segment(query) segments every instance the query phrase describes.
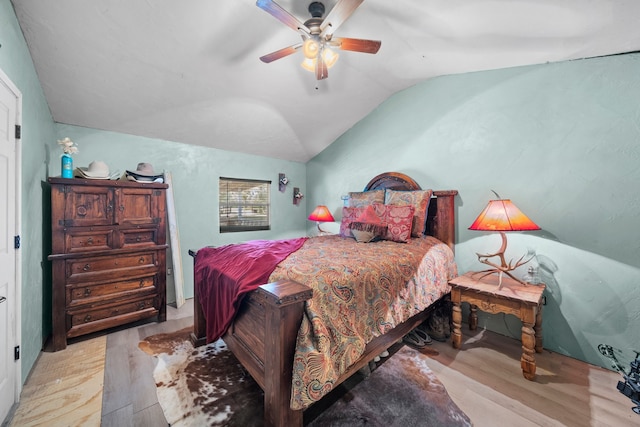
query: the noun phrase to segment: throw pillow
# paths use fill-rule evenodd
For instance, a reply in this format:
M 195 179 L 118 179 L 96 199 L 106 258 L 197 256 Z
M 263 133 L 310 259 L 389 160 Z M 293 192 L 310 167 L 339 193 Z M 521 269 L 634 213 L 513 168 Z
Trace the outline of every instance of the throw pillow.
M 358 242 L 370 242 L 376 239 L 376 238 L 385 236 L 387 231 L 387 226 L 376 213 L 372 205 L 367 205 L 356 221 L 352 222 L 350 226 L 352 233 Z
M 343 207 L 342 212 L 342 216 L 340 228 L 340 236 L 347 237 L 353 237 L 350 228 L 352 223 L 357 220 L 364 210 L 364 207 Z
M 358 243 L 368 243 L 373 241 L 377 238 L 377 234 L 374 232 L 368 231 L 364 231 L 351 228 L 351 232 Z
M 419 237 L 424 234 L 426 225 L 426 219 L 429 205 L 433 192 L 431 189 L 427 190 L 405 191 L 399 191 L 387 189 L 385 192 L 385 204 L 390 205 L 401 205 L 399 206 L 409 205 L 414 207 L 414 216 L 412 222 L 412 228 L 411 235 L 414 237 Z
M 384 203 L 385 195 L 384 190 L 371 190 L 373 191 L 359 192 L 349 192 L 349 207 L 360 207 L 370 205 L 374 203 Z
M 374 204 L 373 207 L 376 213 L 381 219 L 383 224 L 387 225 L 386 235 L 382 237 L 386 240 L 405 243 L 409 241 L 411 237 L 412 225 L 414 214 L 414 206 L 406 205 L 407 206 L 395 205 Z

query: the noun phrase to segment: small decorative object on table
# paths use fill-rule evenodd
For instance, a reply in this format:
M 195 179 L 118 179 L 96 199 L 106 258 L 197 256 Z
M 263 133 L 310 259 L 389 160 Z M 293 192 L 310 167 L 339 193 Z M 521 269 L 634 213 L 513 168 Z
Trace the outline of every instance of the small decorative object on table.
M 78 149 L 74 142 L 67 137 L 63 139 L 56 142 L 62 147 L 63 153 L 61 159 L 61 178 L 73 178 L 73 159 L 71 155 L 77 153 Z
M 540 278 L 538 274 L 537 268 L 533 266 L 529 266 L 526 274 L 522 277 L 522 281 L 527 284 L 536 285 L 540 283 Z

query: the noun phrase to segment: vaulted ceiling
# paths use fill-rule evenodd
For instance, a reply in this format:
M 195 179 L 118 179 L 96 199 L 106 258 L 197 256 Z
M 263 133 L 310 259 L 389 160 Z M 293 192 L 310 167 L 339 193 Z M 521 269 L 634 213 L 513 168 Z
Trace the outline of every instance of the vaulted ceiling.
M 258 7 L 254 0 L 90 0 L 12 0 L 54 120 L 58 122 L 302 162 L 313 157 L 394 93 L 434 76 L 640 51 L 640 0 L 365 0 L 336 32 L 335 36 L 380 40 L 383 44 L 376 55 L 344 51 L 324 81 L 300 67 L 303 55 L 299 52 L 265 65 L 258 57 L 301 41 L 300 35 Z M 310 18 L 308 7 L 310 0 L 276 0 L 279 5 L 303 22 Z M 337 0 L 325 0 L 327 14 Z

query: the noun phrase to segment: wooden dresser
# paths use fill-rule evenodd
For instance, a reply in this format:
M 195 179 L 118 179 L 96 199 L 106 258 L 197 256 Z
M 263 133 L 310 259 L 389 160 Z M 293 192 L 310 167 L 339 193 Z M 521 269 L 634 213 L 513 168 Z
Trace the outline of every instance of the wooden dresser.
M 48 258 L 52 263 L 52 342 L 54 352 L 66 348 L 67 339 L 156 316 L 158 321 L 166 321 L 166 209 L 165 205 L 167 184 L 158 183 L 140 183 L 125 181 L 49 178 L 51 189 L 52 253 Z

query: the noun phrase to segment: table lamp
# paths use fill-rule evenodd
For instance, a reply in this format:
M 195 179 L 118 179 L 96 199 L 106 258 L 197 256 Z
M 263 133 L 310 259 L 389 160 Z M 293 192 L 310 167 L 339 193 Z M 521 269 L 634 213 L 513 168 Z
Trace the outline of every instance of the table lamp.
M 335 221 L 334 218 L 327 207 L 323 205 L 318 205 L 309 216 L 307 220 L 315 221 L 317 222 L 317 226 L 319 233 L 325 233 L 320 227 L 320 222 L 331 222 Z
M 508 199 L 501 199 L 499 195 L 494 192 L 499 200 L 490 200 L 488 204 L 469 228 L 469 230 L 494 231 L 499 231 L 502 239 L 502 244 L 498 252 L 491 254 L 477 254 L 479 261 L 492 267 L 491 269 L 480 271 L 473 274 L 483 274 L 482 277 L 494 273 L 499 273 L 499 279 L 498 288 L 502 286 L 502 275 L 505 274 L 520 283 L 527 284 L 510 273 L 512 271 L 530 261 L 533 257 L 524 260 L 525 254 L 513 265 L 511 259 L 508 264 L 505 259 L 505 252 L 507 245 L 507 240 L 505 232 L 514 231 L 523 231 L 538 230 L 541 228 L 533 222 Z M 499 257 L 500 264 L 492 263 L 488 258 Z

